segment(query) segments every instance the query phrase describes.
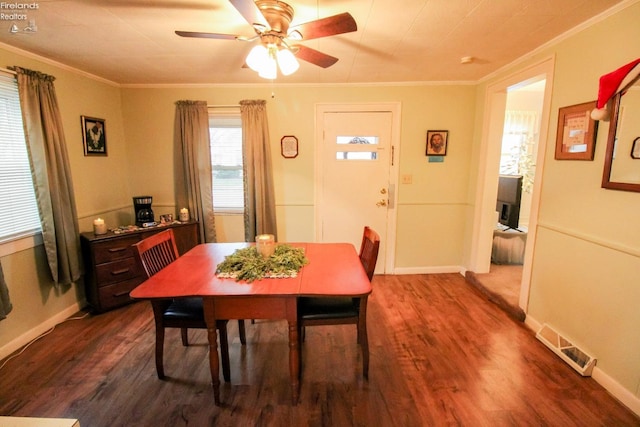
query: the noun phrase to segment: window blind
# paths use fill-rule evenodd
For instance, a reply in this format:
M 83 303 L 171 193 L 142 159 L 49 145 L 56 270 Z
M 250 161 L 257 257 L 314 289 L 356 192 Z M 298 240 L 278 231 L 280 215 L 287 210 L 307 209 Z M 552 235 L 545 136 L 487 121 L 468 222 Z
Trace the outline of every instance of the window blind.
M 242 138 L 241 118 L 239 114 L 226 114 L 222 115 L 212 115 L 209 120 L 212 167 L 213 199 L 214 211 L 242 211 L 244 207 Z
M 41 231 L 41 225 L 36 202 L 34 189 L 27 151 L 17 85 L 15 76 L 4 72 L 0 72 L 0 207 L 0 243 L 32 235 Z

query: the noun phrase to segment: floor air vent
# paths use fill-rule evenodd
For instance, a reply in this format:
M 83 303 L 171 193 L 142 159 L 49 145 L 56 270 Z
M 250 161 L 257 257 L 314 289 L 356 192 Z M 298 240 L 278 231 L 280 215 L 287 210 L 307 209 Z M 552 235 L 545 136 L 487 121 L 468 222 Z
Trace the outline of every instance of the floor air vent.
M 592 370 L 597 360 L 574 345 L 569 340 L 562 336 L 548 325 L 545 323 L 535 336 L 567 363 L 583 376 L 591 376 Z

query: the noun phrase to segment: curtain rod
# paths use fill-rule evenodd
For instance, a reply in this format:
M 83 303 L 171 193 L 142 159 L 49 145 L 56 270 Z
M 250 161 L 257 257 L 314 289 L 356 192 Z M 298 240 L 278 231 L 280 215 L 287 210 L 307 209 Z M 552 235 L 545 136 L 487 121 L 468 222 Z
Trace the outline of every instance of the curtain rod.
M 234 105 L 207 105 L 207 108 L 238 108 L 241 106 L 237 104 Z
M 1 67 L 0 68 L 0 72 L 3 72 L 14 75 L 17 75 L 17 72 L 12 70 Z

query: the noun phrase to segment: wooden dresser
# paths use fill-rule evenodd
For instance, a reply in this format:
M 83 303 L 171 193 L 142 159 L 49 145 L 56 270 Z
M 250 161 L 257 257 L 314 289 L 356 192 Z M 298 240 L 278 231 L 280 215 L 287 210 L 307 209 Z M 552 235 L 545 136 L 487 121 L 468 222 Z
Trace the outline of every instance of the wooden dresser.
M 129 292 L 145 280 L 146 276 L 142 267 L 137 260 L 132 245 L 149 236 L 169 228 L 173 228 L 180 256 L 199 243 L 199 231 L 197 222 L 193 221 L 186 223 L 180 223 L 117 234 L 110 231 L 106 234 L 97 236 L 92 232 L 81 233 L 81 244 L 85 268 L 85 289 L 87 301 L 95 312 L 103 312 L 123 305 L 133 301 L 129 296 Z

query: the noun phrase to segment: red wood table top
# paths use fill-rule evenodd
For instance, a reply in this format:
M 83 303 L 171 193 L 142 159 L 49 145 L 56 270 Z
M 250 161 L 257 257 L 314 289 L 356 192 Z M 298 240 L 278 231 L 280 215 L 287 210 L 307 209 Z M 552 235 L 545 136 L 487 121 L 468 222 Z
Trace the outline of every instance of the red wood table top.
M 315 295 L 343 295 L 356 296 L 370 294 L 371 286 L 353 245 L 345 243 L 294 243 L 290 245 L 304 248 L 306 257 L 309 261 L 294 278 L 266 278 L 249 283 L 229 278 L 219 278 L 215 273 L 217 265 L 236 250 L 251 245 L 247 243 L 210 243 L 198 245 L 134 289 L 130 294 L 132 298 L 141 299 L 168 298 L 192 296 L 255 296 L 268 295 L 272 296 Z

